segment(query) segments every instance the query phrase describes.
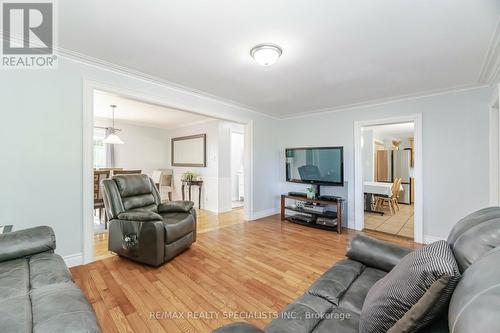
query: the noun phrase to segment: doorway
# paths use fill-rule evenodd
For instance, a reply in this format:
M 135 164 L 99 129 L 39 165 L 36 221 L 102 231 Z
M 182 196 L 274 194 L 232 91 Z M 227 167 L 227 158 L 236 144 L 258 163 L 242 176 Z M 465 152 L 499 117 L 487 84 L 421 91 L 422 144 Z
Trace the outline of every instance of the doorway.
M 364 229 L 392 234 L 413 239 L 414 235 L 414 196 L 413 192 L 414 184 L 414 122 L 406 122 L 404 123 L 365 126 L 361 128 L 362 134 L 362 160 L 365 207 L 364 208 Z
M 244 207 L 244 133 L 235 131 L 231 131 L 230 145 L 231 145 L 230 155 L 231 163 L 231 193 L 232 209 Z
M 369 121 L 355 122 L 355 225 L 357 230 L 372 230 L 410 238 L 419 243 L 423 243 L 422 198 L 422 157 L 421 144 L 422 140 L 421 115 Z
M 95 258 L 94 252 L 95 248 L 94 237 L 96 223 L 101 225 L 104 219 L 96 219 L 94 207 L 95 192 L 94 175 L 96 166 L 102 167 L 102 159 L 107 157 L 101 157 L 99 163 L 95 163 L 94 139 L 95 127 L 111 127 L 107 124 L 103 125 L 99 124 L 100 119 L 94 113 L 96 94 L 100 92 L 128 99 L 134 102 L 148 104 L 156 108 L 167 108 L 190 114 L 194 116 L 207 117 L 216 122 L 220 122 L 222 127 L 224 122 L 236 123 L 242 128 L 243 138 L 243 179 L 244 201 L 243 208 L 239 211 L 242 217 L 240 220 L 252 220 L 252 202 L 251 187 L 252 171 L 252 161 L 251 146 L 253 130 L 253 123 L 250 119 L 228 118 L 221 118 L 214 115 L 188 111 L 170 106 L 168 101 L 156 96 L 151 96 L 147 94 L 89 80 L 84 80 L 83 131 L 83 235 L 83 263 L 92 262 Z M 133 131 L 128 127 L 141 124 L 134 124 L 124 120 L 115 126 L 120 130 L 117 135 L 126 143 L 115 149 L 113 169 L 121 168 L 138 170 L 152 177 L 157 170 L 163 168 L 164 162 L 159 165 L 138 165 L 141 160 L 153 162 L 148 158 L 123 160 L 119 155 L 124 157 L 127 150 L 136 146 L 141 154 L 146 154 L 152 145 L 138 143 L 132 135 Z M 202 177 L 205 186 L 209 183 L 217 184 L 217 179 L 208 177 Z M 169 139 L 164 140 L 165 148 L 163 153 L 169 156 Z M 206 122 L 193 120 L 191 125 L 196 124 L 200 126 Z M 212 225 L 219 219 L 206 219 Z M 121 107 L 116 109 L 123 114 L 125 110 Z M 208 154 L 209 163 L 213 158 L 212 154 Z M 215 196 L 211 196 L 211 200 L 218 200 Z M 121 148 L 124 154 L 117 154 Z M 153 132 L 151 129 L 144 132 Z M 158 139 L 152 140 L 158 143 Z M 130 164 L 125 165 L 125 161 Z

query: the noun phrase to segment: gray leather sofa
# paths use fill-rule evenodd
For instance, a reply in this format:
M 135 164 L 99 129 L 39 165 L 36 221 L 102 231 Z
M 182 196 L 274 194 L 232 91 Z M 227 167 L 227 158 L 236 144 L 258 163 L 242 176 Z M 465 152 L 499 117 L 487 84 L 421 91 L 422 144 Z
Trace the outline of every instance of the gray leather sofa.
M 124 257 L 149 265 L 158 266 L 170 260 L 191 246 L 196 240 L 196 212 L 191 201 L 178 201 L 162 203 L 157 189 L 152 180 L 146 175 L 120 175 L 102 181 L 103 191 L 103 197 L 107 215 L 109 219 L 109 236 L 108 249 Z
M 359 234 L 353 238 L 347 249 L 347 259 L 338 262 L 318 279 L 304 294 L 284 309 L 263 331 L 247 323 L 234 323 L 215 330 L 216 333 L 328 333 L 347 333 L 359 331 L 359 318 L 364 300 L 371 286 L 378 280 L 384 276 L 411 250 L 379 241 Z M 448 237 L 448 241 L 463 275 L 453 294 L 447 313 L 443 313 L 442 318 L 420 331 L 428 333 L 445 333 L 500 332 L 498 309 L 500 305 L 500 207 L 489 207 L 476 212 L 464 218 L 455 225 Z
M 31 332 L 39 333 L 70 332 L 101 332 L 92 307 L 80 290 L 73 282 L 71 275 L 62 258 L 53 252 L 56 246 L 53 230 L 49 227 L 43 226 L 0 235 L 0 332 L 18 333 Z

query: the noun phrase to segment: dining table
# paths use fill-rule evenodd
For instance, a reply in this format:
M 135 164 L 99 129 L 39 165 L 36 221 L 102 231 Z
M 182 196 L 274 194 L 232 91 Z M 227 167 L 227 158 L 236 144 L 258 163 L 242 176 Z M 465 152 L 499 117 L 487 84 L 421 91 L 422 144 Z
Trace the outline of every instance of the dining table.
M 378 211 L 373 209 L 372 205 L 373 195 L 384 197 L 390 197 L 392 194 L 392 189 L 393 183 L 389 182 L 383 182 L 365 181 L 363 184 L 363 189 L 365 197 L 365 212 L 375 213 L 379 214 L 384 215 L 384 211 Z M 403 191 L 403 187 L 401 186 L 400 190 Z

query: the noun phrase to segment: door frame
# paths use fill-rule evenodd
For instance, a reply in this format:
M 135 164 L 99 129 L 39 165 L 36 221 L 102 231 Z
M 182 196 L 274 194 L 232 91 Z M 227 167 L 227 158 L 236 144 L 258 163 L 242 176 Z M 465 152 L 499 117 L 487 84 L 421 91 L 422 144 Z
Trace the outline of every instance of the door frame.
M 499 89 L 495 89 L 490 103 L 489 118 L 489 191 L 489 206 L 500 206 L 500 115 L 499 111 L 500 105 L 499 96 L 500 84 Z
M 355 230 L 363 230 L 364 226 L 364 204 L 362 150 L 361 140 L 362 128 L 368 126 L 384 125 L 410 122 L 414 122 L 414 179 L 415 187 L 414 191 L 415 195 L 414 212 L 414 241 L 420 243 L 424 243 L 423 216 L 423 156 L 422 113 L 404 116 L 372 120 L 358 121 L 354 121 L 354 153 L 355 157 L 354 166 L 354 178 L 355 182 L 354 186 L 355 218 Z
M 131 98 L 143 102 L 162 106 L 213 118 L 242 124 L 244 128 L 244 190 L 245 194 L 244 209 L 244 220 L 253 220 L 253 125 L 253 120 L 234 116 L 235 117 L 222 118 L 218 115 L 211 112 L 202 113 L 184 109 L 171 103 L 168 99 L 155 95 L 151 95 L 141 92 L 132 90 L 121 86 L 113 85 L 83 78 L 83 131 L 82 135 L 83 167 L 83 213 L 83 247 L 82 251 L 84 264 L 92 262 L 94 258 L 93 201 L 93 144 L 94 108 L 94 91 L 98 90 Z

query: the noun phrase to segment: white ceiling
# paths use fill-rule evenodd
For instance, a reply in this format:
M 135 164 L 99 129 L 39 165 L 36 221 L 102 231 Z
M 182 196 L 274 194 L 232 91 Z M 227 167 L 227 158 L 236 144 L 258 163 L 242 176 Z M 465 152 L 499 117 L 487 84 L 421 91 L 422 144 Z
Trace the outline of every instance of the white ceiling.
M 112 119 L 112 113 L 110 105 L 117 105 L 115 112 L 115 120 L 119 123 L 125 123 L 143 126 L 166 129 L 170 129 L 212 121 L 215 119 L 187 112 L 146 103 L 130 99 L 116 95 L 101 91 L 94 92 L 94 116 L 97 121 L 107 121 Z
M 484 80 L 485 72 L 496 59 L 485 62 L 491 44 L 500 40 L 493 38 L 500 14 L 500 0 L 427 0 L 413 1 L 391 0 L 216 0 L 210 1 L 188 0 L 106 0 L 59 0 L 59 43 L 61 48 L 128 68 L 158 78 L 242 104 L 261 112 L 280 117 L 423 93 L 477 85 Z M 283 56 L 274 66 L 260 67 L 249 56 L 250 47 L 263 42 L 275 43 L 283 47 Z
M 407 123 L 403 123 L 383 125 L 366 127 L 363 129 L 373 130 L 374 137 L 379 138 L 398 138 L 409 137 L 413 136 L 414 132 L 414 122 L 409 122 Z

